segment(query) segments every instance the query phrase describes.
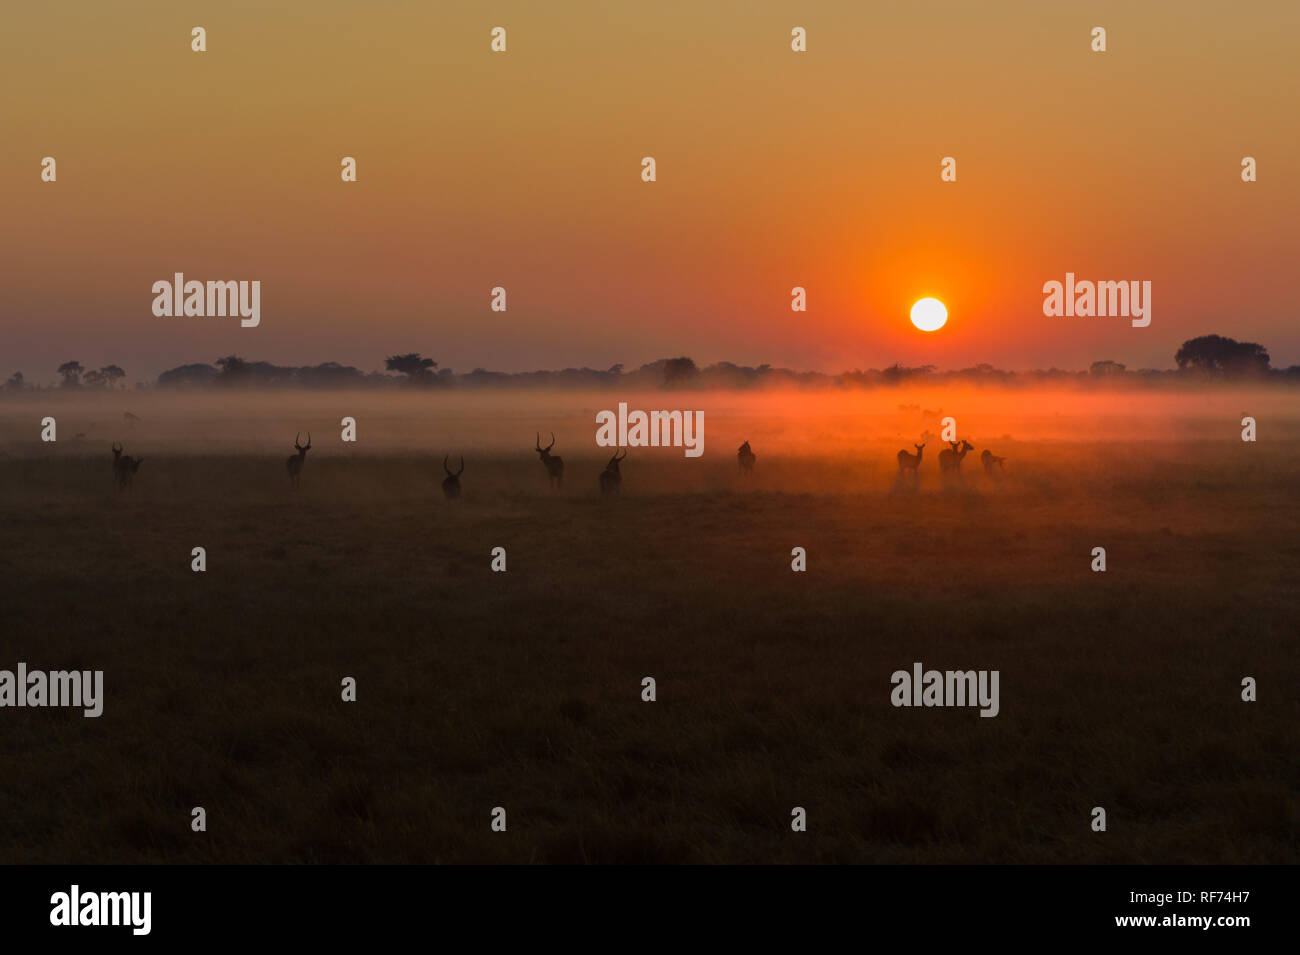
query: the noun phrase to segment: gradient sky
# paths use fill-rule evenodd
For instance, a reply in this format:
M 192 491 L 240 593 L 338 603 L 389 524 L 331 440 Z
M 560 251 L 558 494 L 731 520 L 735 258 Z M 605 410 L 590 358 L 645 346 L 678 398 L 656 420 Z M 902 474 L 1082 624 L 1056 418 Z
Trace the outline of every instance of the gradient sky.
M 51 381 L 61 361 L 123 365 L 131 383 L 178 364 L 232 354 L 293 365 L 335 360 L 374 370 L 386 354 L 418 350 L 457 370 L 632 365 L 672 355 L 835 371 L 903 363 L 1081 368 L 1097 358 L 1167 368 L 1180 341 L 1212 331 L 1266 344 L 1276 367 L 1300 363 L 1300 318 L 1292 285 L 1300 243 L 1300 5 L 1293 2 L 862 2 L 858 0 L 586 2 L 210 2 L 77 0 L 7 9 L 0 42 L 0 373 Z M 195 279 L 261 279 L 262 326 L 242 330 L 236 320 L 154 318 L 150 285 L 178 270 Z M 1121 319 L 1044 318 L 1041 285 L 1069 271 L 1081 278 L 1152 280 L 1154 321 L 1142 330 Z M 929 294 L 948 303 L 949 326 L 928 336 L 908 324 L 910 303 Z M 489 29 L 507 27 L 509 52 L 489 53 Z M 208 29 L 208 53 L 189 52 L 191 26 Z M 358 158 L 359 183 L 339 181 L 342 156 Z M 809 312 L 790 312 L 791 286 L 808 288 Z M 958 158 L 958 183 L 939 182 L 942 156 Z M 1259 182 L 1240 182 L 1242 156 L 1259 160 Z M 657 157 L 658 183 L 639 181 L 643 155 Z M 1091 53 L 1089 31 L 1107 27 L 1109 52 Z M 508 288 L 509 311 L 488 310 L 494 285 Z M 807 28 L 809 52 L 790 52 L 790 29 Z M 44 155 L 58 159 L 58 183 L 39 181 Z

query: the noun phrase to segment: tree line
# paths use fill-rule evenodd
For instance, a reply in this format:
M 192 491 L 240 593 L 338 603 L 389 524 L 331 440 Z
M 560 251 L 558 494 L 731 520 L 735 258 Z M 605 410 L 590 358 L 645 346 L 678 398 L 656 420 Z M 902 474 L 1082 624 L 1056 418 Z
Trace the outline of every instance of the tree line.
M 701 368 L 689 357 L 661 359 L 628 371 L 621 363 L 602 371 L 585 367 L 512 373 L 490 371 L 482 368 L 459 374 L 416 352 L 385 357 L 383 372 L 367 372 L 332 361 L 313 366 L 284 366 L 227 355 L 210 364 L 190 363 L 161 373 L 154 384 L 137 383 L 136 388 L 306 388 L 310 389 L 496 387 L 745 388 L 779 386 L 808 387 L 865 387 L 925 383 L 958 383 L 1020 385 L 1051 383 L 1129 382 L 1141 385 L 1208 381 L 1300 383 L 1300 365 L 1274 370 L 1264 346 L 1217 335 L 1205 335 L 1185 341 L 1175 354 L 1176 369 L 1132 369 L 1114 360 L 1097 360 L 1085 371 L 1058 370 L 1006 371 L 984 363 L 965 369 L 940 371 L 933 365 L 891 367 L 839 373 L 801 372 L 764 364 L 753 367 L 722 361 Z M 115 363 L 91 371 L 75 360 L 58 366 L 59 390 L 116 390 L 127 373 Z M 9 392 L 33 389 L 17 371 L 2 387 Z

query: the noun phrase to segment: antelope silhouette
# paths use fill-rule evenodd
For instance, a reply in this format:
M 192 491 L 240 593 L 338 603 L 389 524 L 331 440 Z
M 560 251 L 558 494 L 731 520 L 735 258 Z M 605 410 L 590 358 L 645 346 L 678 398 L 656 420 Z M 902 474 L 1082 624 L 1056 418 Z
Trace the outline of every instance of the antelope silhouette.
M 1000 456 L 994 455 L 991 451 L 986 449 L 981 453 L 981 459 L 985 472 L 990 475 L 995 475 L 1002 466 L 1005 458 Z
M 947 472 L 959 474 L 961 462 L 964 457 L 974 447 L 965 439 L 958 441 L 950 442 L 951 447 L 940 452 L 939 461 L 941 472 Z
M 552 488 L 558 488 L 562 486 L 564 466 L 562 458 L 550 454 L 550 450 L 554 447 L 555 441 L 554 433 L 552 431 L 552 442 L 544 450 L 540 444 L 540 433 L 537 434 L 535 450 L 539 453 L 541 461 L 546 468 Z
M 111 446 L 114 457 L 113 465 L 115 481 L 119 490 L 129 490 L 132 486 L 133 477 L 143 460 L 124 455 L 122 446 L 116 442 Z
M 911 471 L 915 477 L 919 472 L 919 467 L 921 460 L 925 443 L 915 444 L 916 452 L 915 456 L 903 449 L 898 452 L 897 458 L 900 474 L 906 471 Z
M 300 432 L 295 437 L 294 447 L 297 453 L 286 460 L 286 467 L 291 483 L 291 488 L 295 489 L 299 487 L 301 473 L 304 465 L 307 452 L 311 449 L 311 436 L 309 431 L 307 445 L 304 447 L 299 444 Z
M 447 461 L 449 456 L 444 456 L 444 466 L 447 476 L 442 483 L 442 488 L 445 496 L 449 501 L 458 498 L 461 492 L 460 477 L 464 470 L 464 466 L 463 455 L 460 460 L 460 470 L 454 473 L 447 467 Z
M 752 473 L 756 460 L 756 455 L 752 452 L 749 441 L 745 441 L 740 447 L 737 455 L 739 468 L 741 472 L 748 473 Z
M 605 469 L 601 472 L 599 480 L 602 494 L 621 493 L 621 475 L 619 464 L 628 455 L 625 448 L 621 457 L 616 453 L 610 460 Z

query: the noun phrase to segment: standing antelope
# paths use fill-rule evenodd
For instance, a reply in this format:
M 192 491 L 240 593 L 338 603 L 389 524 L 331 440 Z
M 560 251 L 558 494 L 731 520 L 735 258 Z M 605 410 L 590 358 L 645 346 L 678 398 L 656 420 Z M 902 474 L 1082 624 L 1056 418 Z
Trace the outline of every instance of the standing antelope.
M 621 458 L 617 453 L 611 458 L 604 471 L 601 472 L 599 479 L 602 494 L 621 493 L 621 475 L 619 465 L 620 461 L 626 458 L 628 452 L 624 449 Z
M 939 461 L 941 472 L 959 474 L 961 462 L 964 457 L 974 447 L 965 439 L 954 442 L 950 442 L 951 448 L 942 450 L 939 455 Z
M 996 475 L 996 469 L 1001 468 L 1005 459 L 1004 457 L 994 455 L 991 451 L 986 449 L 981 453 L 981 459 L 985 472 L 990 475 Z
M 546 468 L 551 485 L 555 488 L 561 488 L 564 468 L 562 457 L 550 455 L 550 450 L 554 447 L 555 439 L 553 431 L 551 444 L 544 449 L 540 445 L 540 433 L 537 434 L 535 450 L 539 453 L 541 461 Z
M 286 467 L 291 483 L 291 488 L 298 489 L 300 482 L 300 476 L 304 465 L 307 452 L 311 449 L 311 436 L 309 431 L 307 446 L 299 445 L 300 431 L 295 438 L 294 446 L 297 454 L 286 459 Z
M 447 461 L 449 456 L 444 456 L 444 466 L 447 476 L 442 483 L 442 488 L 446 499 L 451 500 L 458 498 L 461 492 L 460 477 L 464 470 L 464 466 L 463 455 L 460 460 L 460 470 L 454 473 L 447 467 Z
M 143 460 L 123 455 L 123 448 L 119 443 L 113 442 L 112 449 L 114 459 L 113 464 L 115 480 L 119 490 L 130 490 L 133 478 Z
M 756 459 L 756 455 L 751 451 L 750 444 L 747 440 L 740 447 L 738 451 L 738 461 L 739 467 L 742 472 L 748 473 L 752 472 Z
M 925 443 L 915 444 L 916 452 L 915 456 L 903 449 L 898 452 L 897 458 L 900 474 L 907 471 L 911 471 L 914 477 L 919 477 L 919 465 L 921 461 Z

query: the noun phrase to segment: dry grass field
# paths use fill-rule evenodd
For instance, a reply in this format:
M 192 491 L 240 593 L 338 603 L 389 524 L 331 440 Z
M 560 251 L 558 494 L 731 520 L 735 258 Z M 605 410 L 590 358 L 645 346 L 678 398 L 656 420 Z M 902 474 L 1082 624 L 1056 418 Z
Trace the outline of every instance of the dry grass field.
M 0 406 L 0 668 L 104 669 L 104 716 L 52 709 L 0 709 L 0 860 L 11 863 L 261 862 L 759 862 L 1280 863 L 1300 860 L 1300 493 L 1300 414 L 1285 396 L 913 396 L 893 391 L 862 396 L 736 397 L 665 393 L 632 399 L 635 407 L 706 407 L 705 457 L 668 449 L 632 449 L 620 499 L 601 500 L 592 413 L 624 396 L 519 394 L 402 399 L 344 396 L 13 401 Z M 938 669 L 999 669 L 1001 714 L 985 720 L 973 709 L 891 707 L 890 674 L 917 661 Z M 930 439 L 917 494 L 894 492 L 895 453 L 936 425 L 940 401 L 974 443 L 961 490 L 941 489 Z M 569 478 L 554 495 L 532 448 L 536 429 L 557 431 Z M 113 490 L 110 441 L 145 459 L 130 494 Z M 312 428 L 314 445 L 295 495 L 284 473 L 295 430 Z M 449 504 L 438 488 L 443 453 L 465 454 L 464 498 Z M 1009 459 L 1001 480 L 985 479 L 976 458 L 986 446 Z M 737 474 L 735 447 L 749 437 L 759 458 L 753 478 Z M 1257 444 L 1238 439 L 1243 407 L 1261 420 Z M 36 441 L 44 414 L 59 418 L 57 445 Z M 340 444 L 338 420 L 357 416 L 359 443 Z M 791 807 L 807 808 L 809 832 L 790 832 Z M 1240 701 L 1242 677 L 1258 679 L 1259 703 Z M 508 832 L 489 831 L 492 807 L 508 809 Z M 190 832 L 191 807 L 206 807 L 208 832 Z M 1089 830 L 1091 807 L 1107 808 L 1108 832 Z M 1092 547 L 1107 548 L 1108 572 L 1090 571 Z M 357 678 L 358 702 L 340 701 L 342 677 Z M 190 571 L 192 547 L 207 548 L 207 573 Z M 657 678 L 658 702 L 641 702 L 642 677 Z M 506 547 L 508 572 L 492 573 L 489 552 Z M 808 571 L 791 572 L 792 547 L 807 548 Z

